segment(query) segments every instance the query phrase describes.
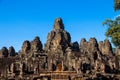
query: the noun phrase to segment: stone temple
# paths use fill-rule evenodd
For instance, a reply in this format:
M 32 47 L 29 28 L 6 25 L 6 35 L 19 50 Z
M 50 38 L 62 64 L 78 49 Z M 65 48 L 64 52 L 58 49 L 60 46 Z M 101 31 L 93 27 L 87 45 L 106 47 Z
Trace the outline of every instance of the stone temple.
M 120 48 L 116 49 L 116 52 L 113 52 L 111 44 L 107 38 L 103 41 L 97 42 L 96 38 L 90 38 L 87 42 L 85 38 L 81 39 L 80 43 L 76 42 L 71 42 L 71 38 L 70 33 L 65 30 L 65 27 L 61 18 L 57 18 L 54 23 L 52 31 L 48 33 L 47 40 L 43 49 L 43 45 L 39 37 L 37 36 L 31 41 L 26 40 L 24 41 L 20 51 L 18 52 L 15 51 L 14 47 L 11 46 L 8 50 L 5 46 L 0 51 L 0 80 L 120 80 L 120 64 L 119 60 L 120 52 Z

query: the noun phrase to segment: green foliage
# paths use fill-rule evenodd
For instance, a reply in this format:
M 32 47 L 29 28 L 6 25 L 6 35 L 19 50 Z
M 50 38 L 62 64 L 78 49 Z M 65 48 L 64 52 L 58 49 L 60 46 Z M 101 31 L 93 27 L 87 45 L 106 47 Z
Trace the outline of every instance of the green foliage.
M 115 46 L 120 47 L 120 22 L 119 24 L 120 20 L 120 16 L 116 18 L 116 20 L 105 19 L 107 20 L 104 22 L 103 21 L 103 25 L 107 25 L 108 27 L 105 35 L 108 37 L 110 37 L 112 41 Z M 120 0 L 114 0 L 114 8 L 115 12 L 116 10 L 120 10 Z
M 120 10 L 120 0 L 114 0 L 114 8 L 115 12 L 116 10 Z
M 115 46 L 120 46 L 120 24 L 117 22 L 120 21 L 120 19 L 119 21 L 116 17 L 116 20 L 112 21 L 114 20 L 107 19 L 104 23 L 103 21 L 103 25 L 107 25 L 108 27 L 105 35 L 108 37 L 110 37 L 112 41 Z

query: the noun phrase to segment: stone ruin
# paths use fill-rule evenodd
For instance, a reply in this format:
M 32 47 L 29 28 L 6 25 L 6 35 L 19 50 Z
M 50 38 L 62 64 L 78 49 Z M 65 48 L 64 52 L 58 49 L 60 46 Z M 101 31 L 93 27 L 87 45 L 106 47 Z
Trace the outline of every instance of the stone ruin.
M 120 65 L 119 61 L 120 57 L 120 49 L 118 48 L 115 53 L 113 52 L 111 44 L 107 38 L 103 41 L 97 42 L 96 38 L 90 38 L 87 42 L 85 38 L 81 39 L 80 44 L 80 46 L 78 42 L 71 42 L 71 38 L 70 33 L 65 30 L 64 25 L 61 18 L 57 18 L 54 23 L 53 29 L 49 34 L 48 32 L 47 40 L 43 49 L 43 45 L 38 36 L 32 41 L 27 40 L 23 42 L 22 49 L 17 53 L 14 48 L 15 47 L 10 46 L 9 50 L 5 47 L 3 47 L 0 51 L 0 79 L 17 80 L 38 80 L 36 79 L 43 80 L 70 80 L 89 80 L 87 79 L 94 80 L 102 80 L 100 79 L 112 80 L 114 79 L 119 80 L 120 78 L 118 74 L 120 73 Z

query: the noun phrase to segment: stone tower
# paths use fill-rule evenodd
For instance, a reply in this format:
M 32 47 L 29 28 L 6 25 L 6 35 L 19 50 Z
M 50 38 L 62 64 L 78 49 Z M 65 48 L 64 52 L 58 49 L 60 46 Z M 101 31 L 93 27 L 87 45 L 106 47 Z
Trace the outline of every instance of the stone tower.
M 67 60 L 66 61 L 67 55 L 67 50 L 66 52 L 67 48 L 71 47 L 70 42 L 71 44 L 71 38 L 70 34 L 66 31 L 65 32 L 64 25 L 61 18 L 57 18 L 56 20 L 55 18 L 54 27 L 53 25 L 53 29 L 49 34 L 48 32 L 47 41 L 45 45 L 45 50 L 48 54 L 49 56 L 49 60 L 47 60 L 51 62 L 49 62 L 50 64 L 48 65 L 51 65 L 53 69 L 51 70 L 55 70 L 58 69 L 58 66 L 63 65 L 61 66 L 66 65 L 64 64 L 68 62 L 66 62 Z

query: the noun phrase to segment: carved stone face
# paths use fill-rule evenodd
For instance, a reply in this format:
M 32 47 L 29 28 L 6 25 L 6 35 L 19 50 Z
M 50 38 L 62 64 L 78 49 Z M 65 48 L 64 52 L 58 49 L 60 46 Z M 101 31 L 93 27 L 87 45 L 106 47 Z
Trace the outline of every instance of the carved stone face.
M 64 31 L 64 26 L 61 18 L 57 18 L 55 21 L 54 25 L 54 29 L 57 30 L 63 29 Z
M 61 22 L 63 20 L 60 18 L 58 18 L 54 21 L 57 22 Z
M 29 41 L 25 41 L 23 44 L 22 48 L 22 52 L 25 53 L 27 53 L 30 49 L 30 42 Z

